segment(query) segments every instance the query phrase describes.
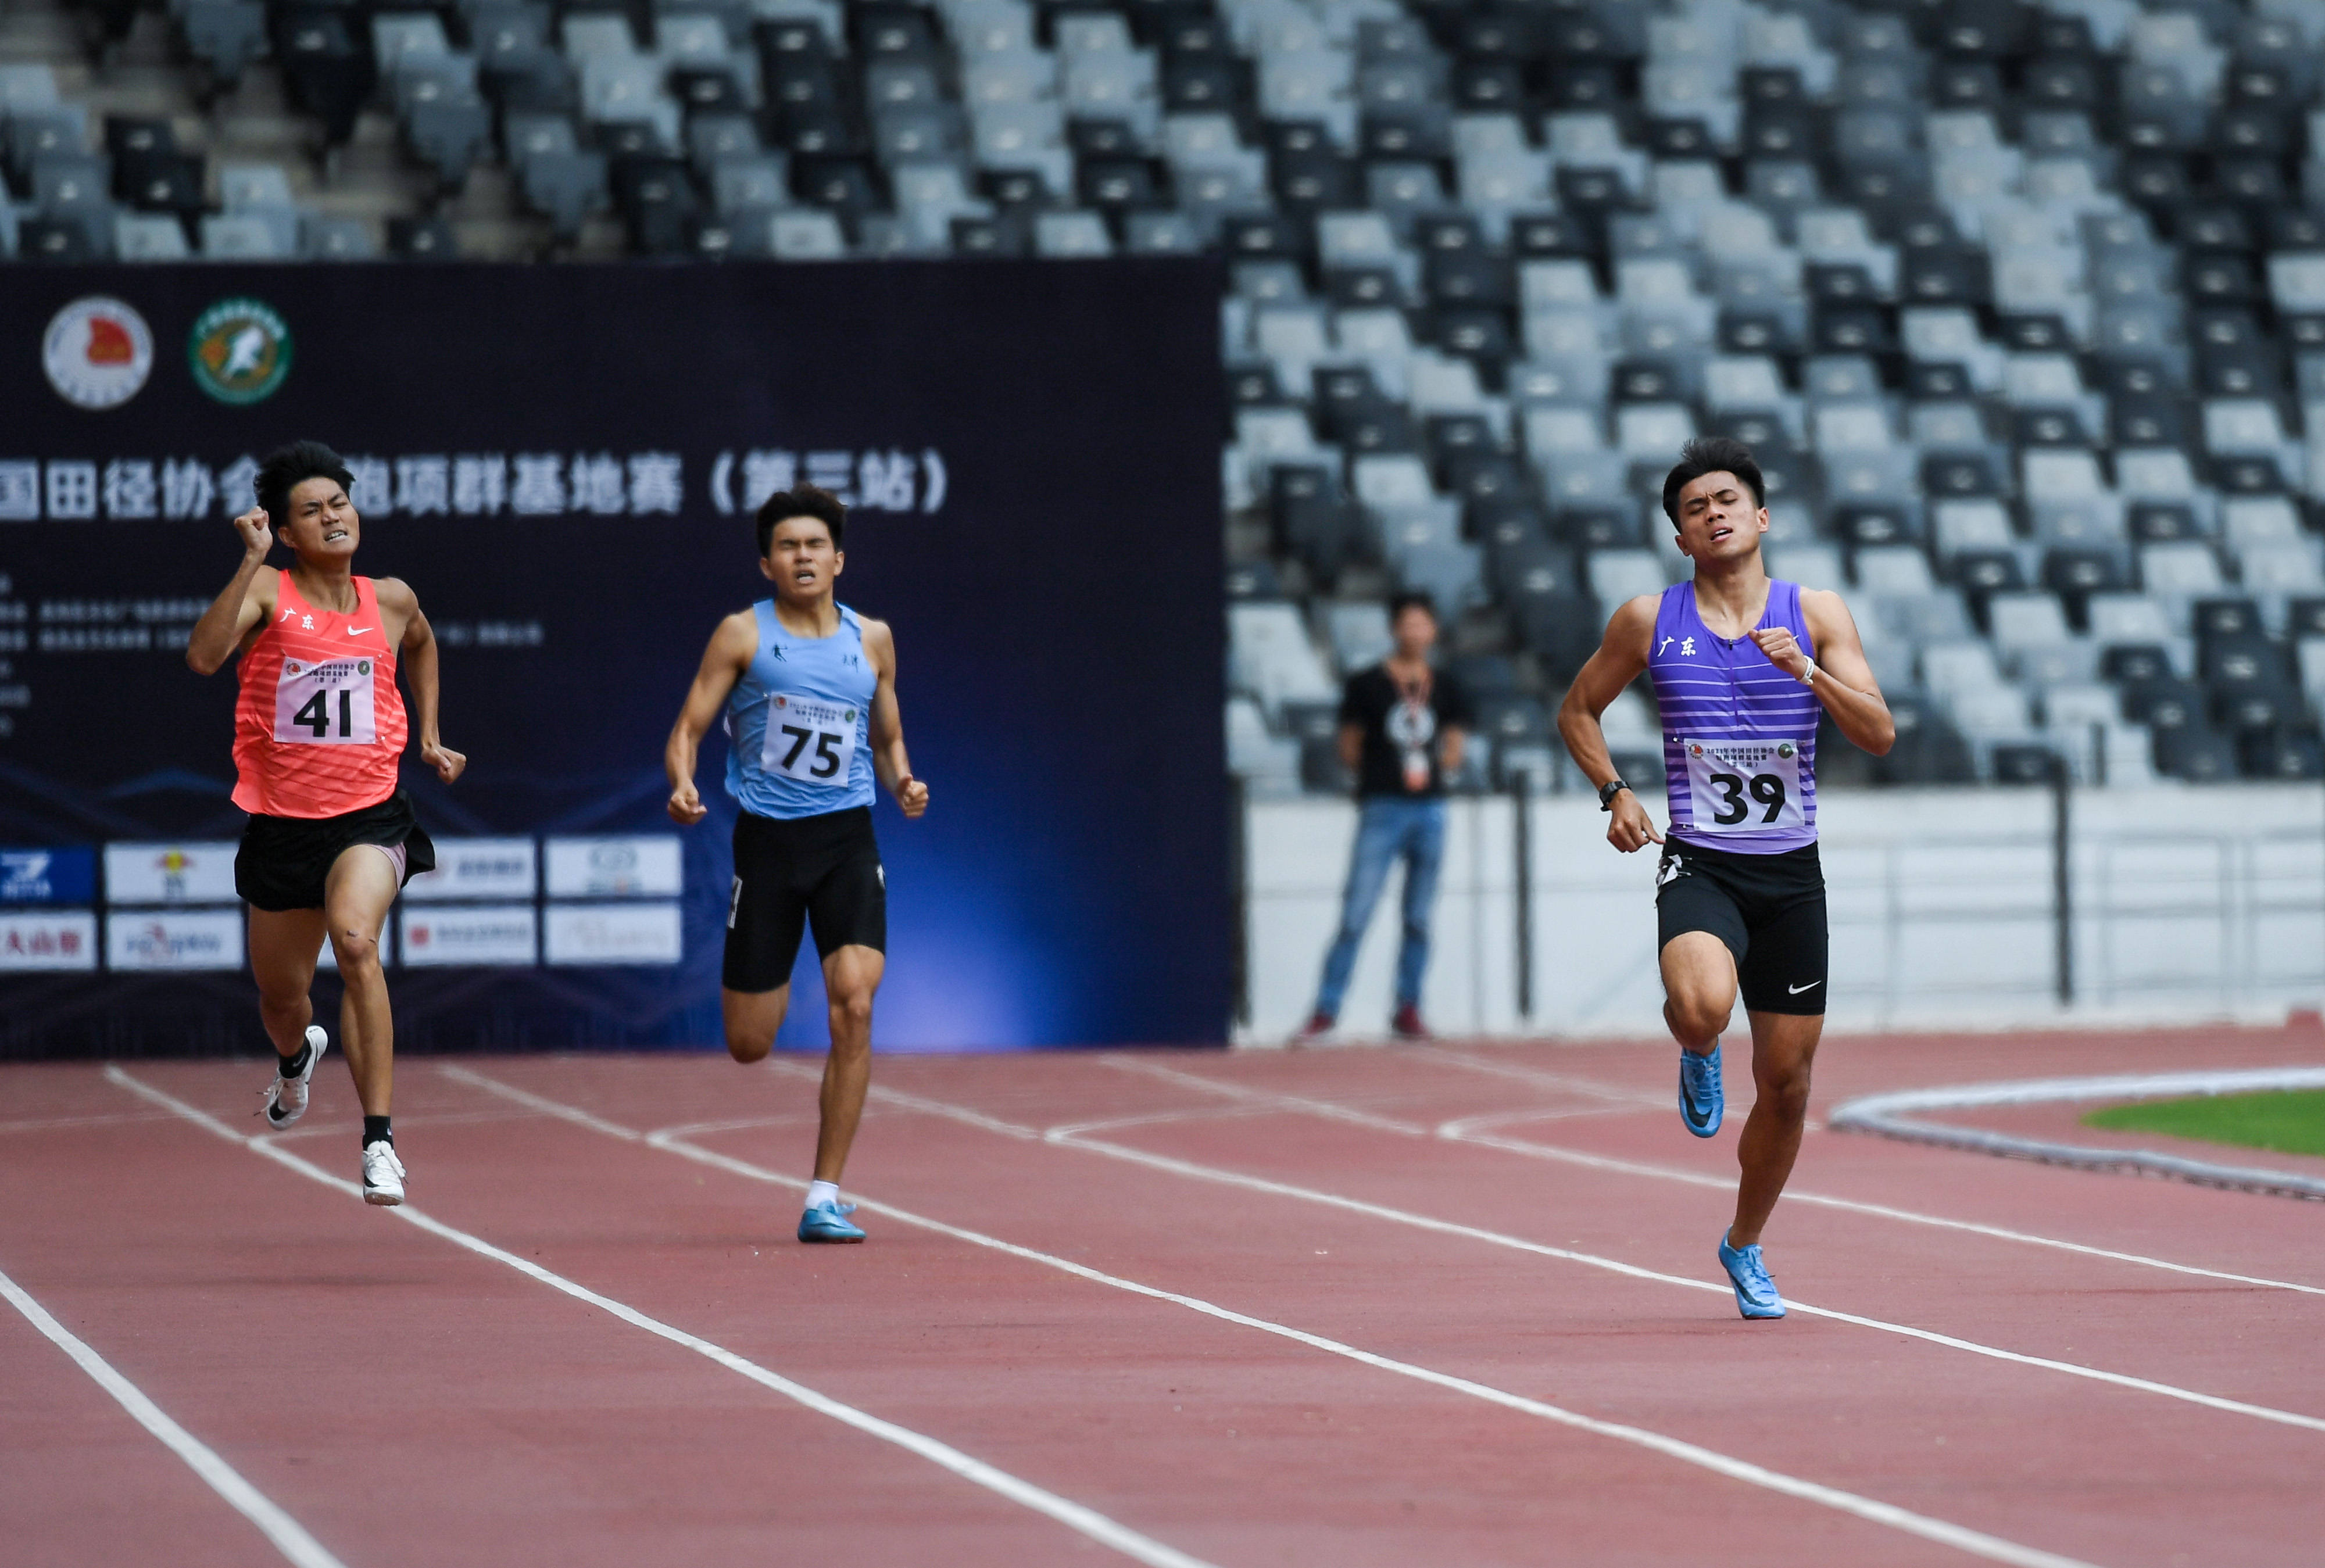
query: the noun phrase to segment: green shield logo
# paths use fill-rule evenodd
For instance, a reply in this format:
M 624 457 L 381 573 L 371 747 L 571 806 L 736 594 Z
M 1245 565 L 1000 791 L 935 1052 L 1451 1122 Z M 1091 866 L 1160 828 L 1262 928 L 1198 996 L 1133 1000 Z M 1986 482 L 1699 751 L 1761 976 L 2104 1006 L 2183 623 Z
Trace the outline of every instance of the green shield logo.
M 234 298 L 215 302 L 196 319 L 189 337 L 189 357 L 194 382 L 209 396 L 222 402 L 238 405 L 255 403 L 274 393 L 286 377 L 292 360 L 292 337 L 285 320 L 270 307 L 255 299 Z

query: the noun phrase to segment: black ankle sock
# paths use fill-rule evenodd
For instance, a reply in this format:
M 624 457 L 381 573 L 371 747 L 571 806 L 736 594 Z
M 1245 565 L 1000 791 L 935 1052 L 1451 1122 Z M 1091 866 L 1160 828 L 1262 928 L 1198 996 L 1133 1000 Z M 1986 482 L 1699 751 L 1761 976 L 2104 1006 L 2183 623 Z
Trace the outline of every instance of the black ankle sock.
M 367 1116 L 364 1117 L 364 1128 L 362 1135 L 362 1145 L 367 1148 L 373 1142 L 384 1141 L 393 1147 L 394 1139 L 390 1125 L 391 1118 L 387 1116 Z
M 279 1075 L 284 1078 L 294 1078 L 303 1071 L 309 1059 L 311 1047 L 303 1043 L 294 1056 L 278 1057 Z

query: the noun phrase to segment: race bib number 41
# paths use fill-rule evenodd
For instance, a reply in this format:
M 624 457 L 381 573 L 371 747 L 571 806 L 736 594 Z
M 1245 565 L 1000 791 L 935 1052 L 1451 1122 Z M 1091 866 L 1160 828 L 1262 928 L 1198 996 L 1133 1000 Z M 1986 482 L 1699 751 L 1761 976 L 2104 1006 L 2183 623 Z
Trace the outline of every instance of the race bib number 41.
M 1750 834 L 1803 828 L 1806 824 L 1801 789 L 1799 743 L 1792 740 L 1747 737 L 1735 740 L 1682 742 L 1691 802 L 1694 831 L 1717 834 Z
M 859 710 L 852 706 L 785 693 L 770 696 L 761 761 L 764 770 L 810 785 L 844 787 L 848 779 L 856 749 Z
M 273 737 L 279 743 L 365 744 L 375 742 L 375 660 L 366 656 L 312 663 L 286 657 L 277 681 Z

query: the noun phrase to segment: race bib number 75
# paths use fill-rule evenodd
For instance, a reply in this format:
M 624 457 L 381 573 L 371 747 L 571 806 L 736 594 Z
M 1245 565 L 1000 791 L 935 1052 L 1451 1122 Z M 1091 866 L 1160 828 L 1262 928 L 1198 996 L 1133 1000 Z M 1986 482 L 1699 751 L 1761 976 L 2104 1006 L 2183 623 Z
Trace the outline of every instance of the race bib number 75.
M 811 785 L 846 786 L 856 750 L 859 710 L 852 706 L 780 692 L 770 696 L 762 752 L 762 767 L 767 771 Z
M 1791 739 L 1749 737 L 1721 741 L 1683 740 L 1694 832 L 1742 835 L 1804 827 L 1805 819 L 1801 790 L 1799 744 Z
M 375 661 L 366 656 L 311 662 L 284 658 L 275 693 L 274 738 L 279 743 L 365 744 L 375 742 Z

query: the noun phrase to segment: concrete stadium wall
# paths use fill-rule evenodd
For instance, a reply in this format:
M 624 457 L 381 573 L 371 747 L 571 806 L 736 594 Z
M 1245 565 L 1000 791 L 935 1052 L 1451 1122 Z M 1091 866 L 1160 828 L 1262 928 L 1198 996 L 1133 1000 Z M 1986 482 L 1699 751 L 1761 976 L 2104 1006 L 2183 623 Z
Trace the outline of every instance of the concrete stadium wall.
M 2325 1001 L 2325 792 L 2312 786 L 2171 787 L 2076 791 L 2071 804 L 2075 1004 L 2057 1002 L 2052 795 L 2046 789 L 1824 791 L 1818 801 L 1832 919 L 1832 1023 L 1839 1028 L 2013 1028 L 2273 1017 Z M 1609 848 L 1594 799 L 1569 794 L 1533 802 L 1533 1010 L 1519 1009 L 1514 802 L 1505 796 L 1453 801 L 1423 1010 L 1433 1028 L 1450 1035 L 1650 1036 L 1661 1034 L 1651 854 L 1623 856 Z M 1246 807 L 1249 1020 L 1236 1030 L 1240 1045 L 1280 1045 L 1305 1019 L 1338 913 L 1356 813 L 1344 800 L 1255 801 Z M 1366 936 L 1342 1019 L 1344 1035 L 1382 1033 L 1390 1006 L 1401 873 L 1393 877 Z

